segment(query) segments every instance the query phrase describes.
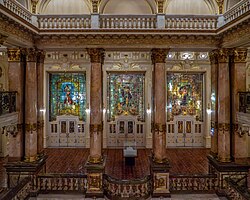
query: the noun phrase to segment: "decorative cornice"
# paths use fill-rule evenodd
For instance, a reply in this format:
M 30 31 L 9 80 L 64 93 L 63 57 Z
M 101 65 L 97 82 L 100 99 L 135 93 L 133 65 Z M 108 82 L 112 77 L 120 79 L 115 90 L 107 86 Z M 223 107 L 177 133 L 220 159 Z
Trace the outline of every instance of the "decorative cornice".
M 151 53 L 152 51 L 152 53 L 151 57 L 152 61 L 153 64 L 160 63 L 165 63 L 166 57 L 169 51 L 169 49 L 152 49 Z
M 237 63 L 242 62 L 246 62 L 247 54 L 248 49 L 246 48 L 237 48 L 239 49 L 234 49 L 233 54 L 234 52 L 234 62 Z
M 38 50 L 37 53 L 37 63 L 44 63 L 45 55 L 46 55 L 45 51 L 41 50 Z
M 104 61 L 105 54 L 103 53 L 105 52 L 104 49 L 100 48 L 91 48 L 87 49 L 87 51 L 90 57 L 91 63 L 103 63 Z
M 8 62 L 20 62 L 21 60 L 21 50 L 19 49 L 8 49 L 7 53 L 8 55 Z

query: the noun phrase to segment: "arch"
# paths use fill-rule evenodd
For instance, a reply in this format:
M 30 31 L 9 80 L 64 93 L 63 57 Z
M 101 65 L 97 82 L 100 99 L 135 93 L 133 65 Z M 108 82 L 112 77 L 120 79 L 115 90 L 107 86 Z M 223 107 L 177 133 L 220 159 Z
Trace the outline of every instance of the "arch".
M 38 6 L 37 4 L 38 9 L 37 10 L 38 14 L 90 14 L 91 12 L 91 7 L 88 0 L 74 0 L 74 3 L 71 2 L 73 1 L 65 0 L 45 0 L 43 1 L 39 1 Z
M 168 14 L 216 14 L 217 12 L 217 7 L 218 7 L 213 0 L 172 0 L 168 0 L 167 4 L 166 2 L 165 13 Z
M 119 4 L 117 1 L 118 0 L 104 0 L 101 2 L 100 9 L 100 13 L 105 14 L 152 14 L 156 12 L 156 6 L 154 6 L 155 3 L 151 0 L 119 0 Z
M 224 5 L 224 12 L 225 12 L 231 8 L 232 7 L 240 1 L 238 0 L 225 0 Z

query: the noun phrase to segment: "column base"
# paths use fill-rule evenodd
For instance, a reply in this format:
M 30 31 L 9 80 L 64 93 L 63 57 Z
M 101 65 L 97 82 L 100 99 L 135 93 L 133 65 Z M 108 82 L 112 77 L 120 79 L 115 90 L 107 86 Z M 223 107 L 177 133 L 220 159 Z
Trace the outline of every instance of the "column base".
M 153 190 L 152 197 L 171 197 L 169 183 L 169 176 L 170 164 L 168 160 L 166 159 L 162 161 L 158 162 L 160 161 L 153 159 L 151 156 L 150 158 L 150 171 L 153 178 Z

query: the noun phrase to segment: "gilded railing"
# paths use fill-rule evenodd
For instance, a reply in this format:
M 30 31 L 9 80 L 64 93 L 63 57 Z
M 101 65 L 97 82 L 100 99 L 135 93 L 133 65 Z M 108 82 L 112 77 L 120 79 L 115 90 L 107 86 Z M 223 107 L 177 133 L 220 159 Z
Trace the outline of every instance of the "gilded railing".
M 217 30 L 218 16 L 214 15 L 170 15 L 166 15 L 165 18 L 165 28 L 169 30 Z
M 214 191 L 217 189 L 218 185 L 218 180 L 216 175 L 212 174 L 208 174 L 206 175 L 170 175 L 170 191 L 173 192 L 183 191 L 190 192 L 210 191 Z
M 57 192 L 79 192 L 83 193 L 86 192 L 87 186 L 87 176 L 83 174 L 79 174 L 71 173 L 69 174 L 52 174 L 38 175 L 37 180 L 37 186 L 38 190 L 42 193 Z
M 0 92 L 0 115 L 6 114 L 9 113 L 16 112 L 16 96 L 17 92 Z
M 0 199 L 3 200 L 14 200 L 27 199 L 29 198 L 32 187 L 31 177 L 27 177 L 20 181 L 20 183 L 18 185 L 6 192 L 1 195 L 0 194 Z
M 37 15 L 38 21 L 38 28 L 42 30 L 46 30 L 47 29 L 51 30 L 72 29 L 90 29 L 91 27 L 91 16 L 89 15 Z
M 13 0 L 0 0 L 1 5 L 2 4 L 11 11 L 20 17 L 31 23 L 31 21 L 32 13 L 30 12 L 24 7 L 19 3 L 17 1 Z
M 144 178 L 136 180 L 119 180 L 111 177 L 105 174 L 103 176 L 103 185 L 104 195 L 109 199 L 113 200 L 117 200 L 124 199 L 122 200 L 131 199 L 148 199 L 150 196 L 152 192 L 152 177 L 149 175 L 144 177 Z
M 100 15 L 100 28 L 103 29 L 155 29 L 156 27 L 156 15 L 112 15 Z
M 237 180 L 238 179 L 234 179 L 227 177 L 229 178 L 225 178 L 225 179 L 227 186 L 225 190 L 226 195 L 228 199 L 233 200 L 249 200 L 250 198 L 250 193 L 247 187 L 247 176 L 246 176 L 242 178 Z
M 225 12 L 223 16 L 224 16 L 224 19 L 225 23 L 228 23 L 243 15 L 249 11 L 250 11 L 250 1 L 248 0 L 241 0 L 226 12 Z

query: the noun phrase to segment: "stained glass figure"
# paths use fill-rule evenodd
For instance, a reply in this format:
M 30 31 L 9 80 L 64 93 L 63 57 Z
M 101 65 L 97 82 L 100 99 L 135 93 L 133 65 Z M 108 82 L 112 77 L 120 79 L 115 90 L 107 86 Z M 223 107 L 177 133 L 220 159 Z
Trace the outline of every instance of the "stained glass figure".
M 138 120 L 144 120 L 145 111 L 144 100 L 144 95 L 145 75 L 142 73 L 130 73 L 126 74 L 114 73 L 109 73 L 108 76 L 108 117 L 109 121 L 114 120 L 116 116 L 123 115 L 133 115 L 138 116 Z
M 79 116 L 79 120 L 84 120 L 85 122 L 86 116 L 86 73 L 51 73 L 49 76 L 49 108 L 50 113 L 49 115 L 50 121 L 56 120 L 56 116 L 68 114 L 71 115 Z
M 189 115 L 194 116 L 197 121 L 202 121 L 203 119 L 203 73 L 168 73 L 167 76 L 167 112 L 168 110 L 167 119 L 169 121 L 173 121 L 174 116 L 181 115 Z

